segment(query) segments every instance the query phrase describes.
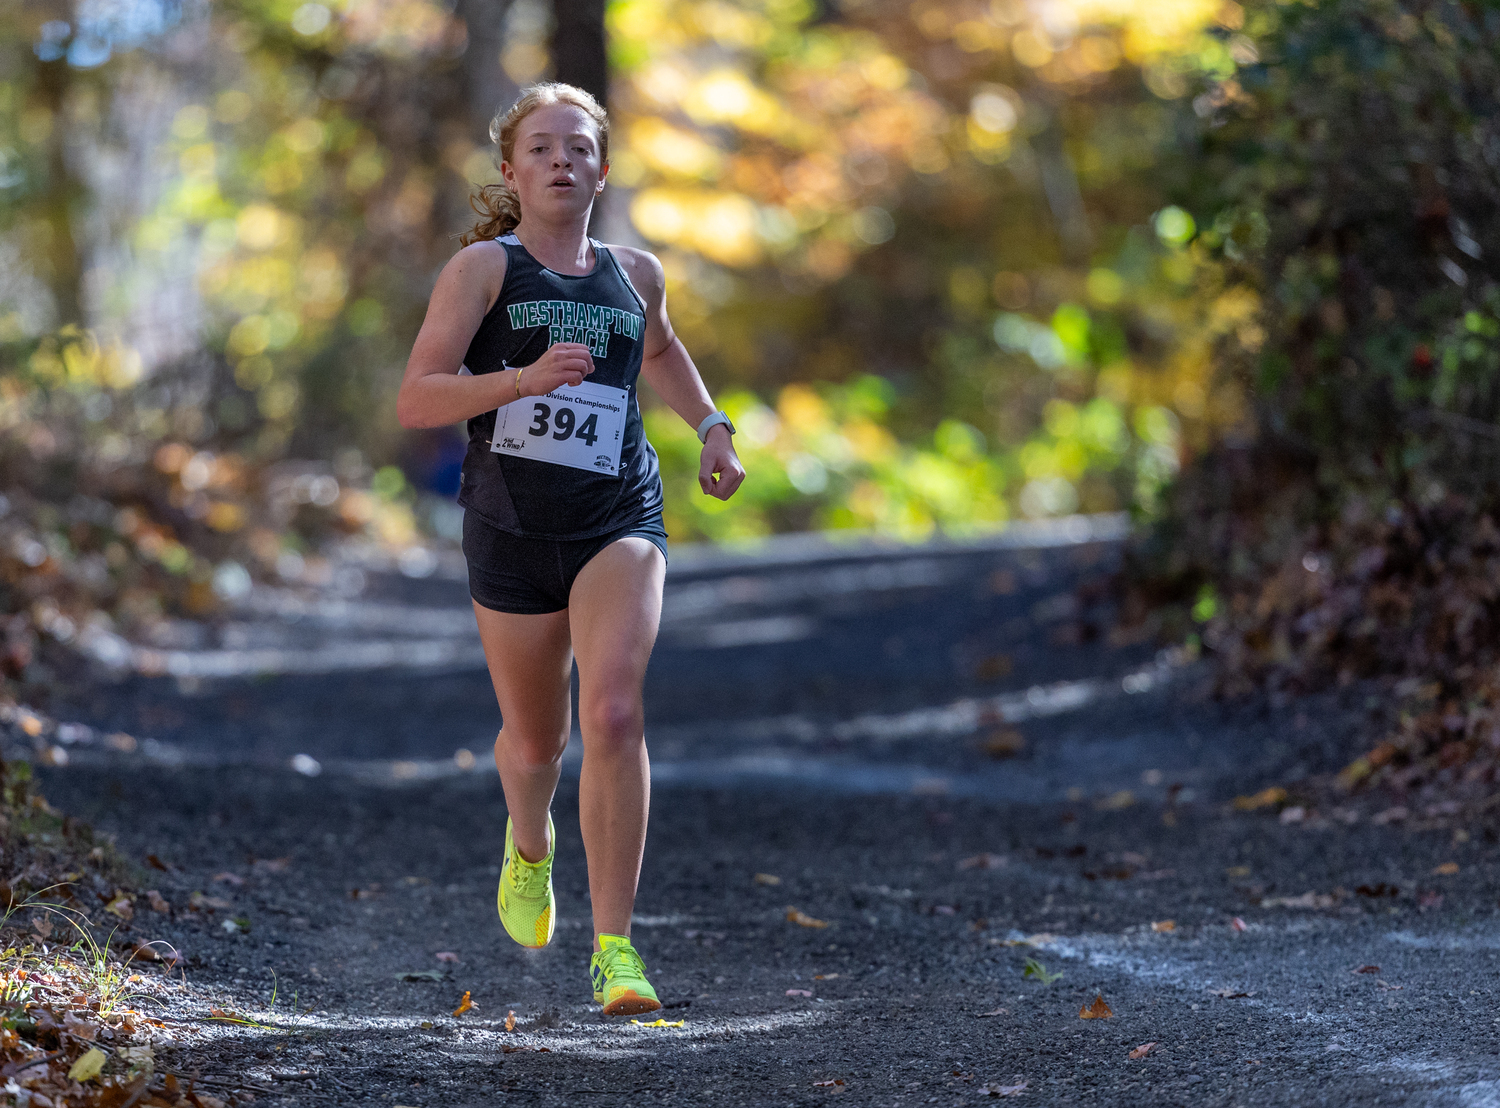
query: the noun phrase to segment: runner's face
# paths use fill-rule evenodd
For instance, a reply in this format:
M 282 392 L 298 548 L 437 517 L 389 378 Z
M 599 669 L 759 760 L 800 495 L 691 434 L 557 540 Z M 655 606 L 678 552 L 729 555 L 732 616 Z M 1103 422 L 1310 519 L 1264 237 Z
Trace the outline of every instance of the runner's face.
M 532 213 L 551 219 L 577 217 L 586 213 L 602 186 L 609 167 L 601 164 L 597 126 L 582 110 L 567 104 L 550 104 L 534 110 L 522 120 L 511 160 L 501 165 L 507 184 L 518 194 L 523 214 Z

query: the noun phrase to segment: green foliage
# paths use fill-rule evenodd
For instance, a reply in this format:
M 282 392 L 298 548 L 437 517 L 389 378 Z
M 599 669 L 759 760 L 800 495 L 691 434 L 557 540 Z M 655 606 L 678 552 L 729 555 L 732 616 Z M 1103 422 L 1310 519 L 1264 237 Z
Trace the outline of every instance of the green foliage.
M 1063 971 L 1049 972 L 1044 964 L 1033 958 L 1028 958 L 1024 961 L 1023 972 L 1023 978 L 1035 979 L 1044 985 L 1050 985 L 1064 976 Z
M 1494 7 L 1437 1 L 1365 3 L 1332 0 L 1316 5 L 1254 5 L 1260 61 L 1242 69 L 1232 86 L 1220 85 L 1191 207 L 1203 214 L 1201 238 L 1239 281 L 1263 295 L 1267 339 L 1257 358 L 1232 365 L 1259 402 L 1262 426 L 1314 452 L 1325 486 L 1348 483 L 1398 494 L 1432 482 L 1477 493 L 1473 466 L 1485 429 L 1463 431 L 1464 419 L 1500 430 L 1500 269 L 1500 159 L 1500 34 Z

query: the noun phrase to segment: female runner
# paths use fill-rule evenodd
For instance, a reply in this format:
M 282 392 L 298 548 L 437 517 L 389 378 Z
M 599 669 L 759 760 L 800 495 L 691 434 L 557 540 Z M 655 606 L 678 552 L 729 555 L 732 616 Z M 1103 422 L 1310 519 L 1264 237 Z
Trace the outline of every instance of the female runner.
M 658 628 L 666 561 L 662 487 L 655 453 L 645 437 L 635 389 L 641 376 L 704 441 L 699 477 L 703 493 L 727 500 L 745 478 L 731 441 L 733 425 L 715 406 L 666 315 L 662 265 L 644 250 L 599 244 L 586 235 L 593 202 L 605 186 L 608 168 L 608 117 L 592 95 L 566 84 L 533 86 L 491 124 L 504 184 L 487 186 L 475 203 L 484 216 L 439 276 L 397 398 L 398 419 L 407 428 L 435 427 L 467 419 L 470 438 L 460 491 L 471 596 L 503 723 L 493 750 L 509 813 L 497 902 L 503 927 L 523 947 L 545 947 L 554 933 L 552 802 L 570 729 L 570 677 L 576 655 L 583 756 L 579 801 L 596 940 L 589 970 L 595 999 L 609 1015 L 637 1014 L 661 1007 L 629 936 L 650 804 L 641 686 Z

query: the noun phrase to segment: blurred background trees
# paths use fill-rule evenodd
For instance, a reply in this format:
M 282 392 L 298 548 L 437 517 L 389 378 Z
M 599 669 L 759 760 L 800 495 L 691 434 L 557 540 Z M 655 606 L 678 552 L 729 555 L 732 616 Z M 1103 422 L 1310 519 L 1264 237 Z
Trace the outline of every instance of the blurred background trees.
M 1139 0 L 557 0 L 47 0 L 0 21 L 0 449 L 6 509 L 0 520 L 9 672 L 24 673 L 37 643 L 70 636 L 100 643 L 173 610 L 207 611 L 257 578 L 309 580 L 333 537 L 426 565 L 424 536 L 453 534 L 458 433 L 401 434 L 391 414 L 394 391 L 434 277 L 471 221 L 469 192 L 497 176 L 486 126 L 521 84 L 555 75 L 608 95 L 616 129 L 613 169 L 595 233 L 657 250 L 667 269 L 673 319 L 735 423 L 754 478 L 729 506 L 695 493 L 697 440 L 664 409 L 647 413 L 667 478 L 673 540 L 742 538 L 804 528 L 873 529 L 909 538 L 1079 511 L 1129 510 L 1160 524 L 1136 601 L 1172 634 L 1201 633 L 1251 680 L 1303 666 L 1304 683 L 1397 668 L 1357 625 L 1343 569 L 1384 581 L 1368 550 L 1402 541 L 1416 566 L 1451 518 L 1484 519 L 1500 422 L 1496 405 L 1496 5 L 1486 2 Z M 1432 633 L 1439 645 L 1494 623 L 1484 597 Z M 1341 645 L 1363 636 L 1365 661 L 1349 668 Z

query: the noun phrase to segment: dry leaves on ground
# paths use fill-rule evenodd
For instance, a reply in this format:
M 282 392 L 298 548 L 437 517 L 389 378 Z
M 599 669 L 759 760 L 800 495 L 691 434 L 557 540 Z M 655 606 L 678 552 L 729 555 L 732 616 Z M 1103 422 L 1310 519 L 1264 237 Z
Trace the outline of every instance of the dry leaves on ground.
M 1146 1057 L 1149 1053 L 1160 1045 L 1157 1041 L 1150 1041 L 1142 1044 L 1130 1051 L 1128 1055 L 1129 1059 L 1134 1060 L 1139 1060 Z
M 471 997 L 471 992 L 466 990 L 459 1004 L 453 1012 L 453 1016 L 457 1017 L 461 1016 L 473 1008 Z
M 785 991 L 785 995 L 789 997 L 803 997 L 810 998 L 814 995 L 812 991 L 806 989 L 790 988 Z
M 1018 1083 L 1007 1086 L 982 1086 L 976 1091 L 980 1096 L 999 1097 L 1019 1096 L 1028 1088 L 1028 1082 L 1022 1078 Z
M 1170 920 L 1155 921 L 1151 923 L 1151 931 L 1159 933 L 1174 932 L 1176 927 L 1175 920 Z
M 796 908 L 788 906 L 785 919 L 790 922 L 806 928 L 825 928 L 829 926 L 828 922 L 808 915 Z
M 1099 993 L 1091 1006 L 1081 1006 L 1079 1013 L 1079 1019 L 1098 1019 L 1111 1018 L 1114 1013 L 1104 1000 L 1103 995 Z

